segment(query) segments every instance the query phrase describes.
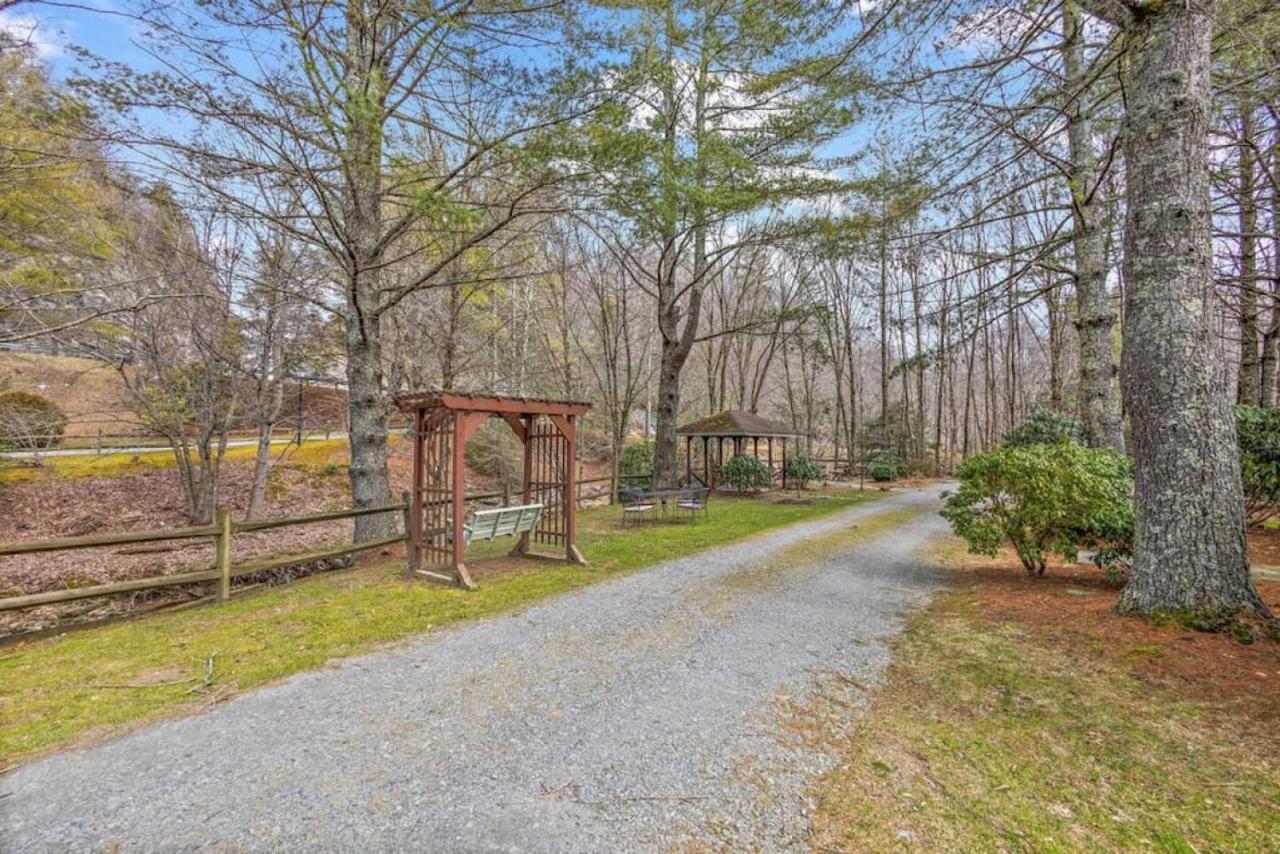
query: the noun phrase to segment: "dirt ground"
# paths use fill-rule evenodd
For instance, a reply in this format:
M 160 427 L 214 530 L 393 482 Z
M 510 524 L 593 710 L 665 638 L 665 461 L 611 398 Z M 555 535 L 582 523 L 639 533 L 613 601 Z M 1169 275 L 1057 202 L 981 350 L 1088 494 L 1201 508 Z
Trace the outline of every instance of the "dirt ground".
M 1273 724 L 1280 716 L 1280 643 L 1264 639 L 1246 645 L 1226 635 L 1209 634 L 1170 625 L 1164 626 L 1137 619 L 1118 617 L 1110 613 L 1119 592 L 1092 564 L 1073 565 L 1051 564 L 1044 577 L 1030 579 L 1012 557 L 990 560 L 957 552 L 946 559 L 956 586 L 975 595 L 986 617 L 999 622 L 1037 628 L 1067 648 L 1082 645 L 1125 667 L 1144 681 L 1193 695 L 1197 699 L 1235 714 Z M 1255 579 L 1263 600 L 1280 616 L 1280 581 Z M 1280 537 L 1250 537 L 1255 561 Z
M 146 529 L 180 528 L 188 525 L 176 473 L 173 468 L 157 468 L 119 477 L 48 478 L 0 486 L 0 541 L 13 542 Z M 201 569 L 213 563 L 213 547 L 210 539 L 196 539 L 0 557 L 0 595 L 16 595 Z M 181 603 L 209 594 L 208 585 L 189 585 L 12 612 L 0 612 L 0 636 L 116 616 L 141 609 Z M 266 516 L 275 518 L 336 510 L 348 506 L 347 470 L 341 464 L 281 464 L 269 480 Z M 240 535 L 234 539 L 233 560 L 312 551 L 350 537 L 350 522 L 336 521 Z M 252 462 L 236 460 L 226 461 L 218 500 L 238 518 L 245 518 Z M 282 575 L 300 575 L 340 564 L 332 561 L 288 569 Z
M 178 528 L 188 525 L 175 468 L 156 466 L 126 475 L 61 477 L 47 471 L 31 481 L 0 483 L 0 543 L 149 529 Z M 17 595 L 202 569 L 213 563 L 213 544 L 208 538 L 0 557 L 0 596 Z M 349 455 L 344 442 L 293 449 L 273 471 L 268 483 L 266 519 L 335 511 L 350 506 L 348 470 Z M 210 585 L 192 585 L 11 612 L 0 612 L 0 636 L 113 617 L 138 610 L 184 603 L 208 594 Z M 351 520 L 336 520 L 235 536 L 232 561 L 308 552 L 351 540 Z M 233 518 L 245 519 L 253 464 L 250 459 L 228 459 L 223 462 L 218 503 L 232 510 Z M 390 445 L 391 494 L 398 495 L 411 486 L 410 448 L 396 438 Z M 246 578 L 242 583 L 290 579 L 351 563 L 345 558 L 288 567 L 263 578 Z M 490 492 L 500 488 L 492 481 L 472 472 L 468 478 L 468 492 Z M 584 466 L 586 477 L 599 476 L 598 466 Z M 586 496 L 598 488 L 587 487 Z
M 1259 528 L 1251 528 L 1249 534 L 1249 545 L 1251 561 L 1255 567 L 1274 567 L 1280 569 L 1280 530 Z

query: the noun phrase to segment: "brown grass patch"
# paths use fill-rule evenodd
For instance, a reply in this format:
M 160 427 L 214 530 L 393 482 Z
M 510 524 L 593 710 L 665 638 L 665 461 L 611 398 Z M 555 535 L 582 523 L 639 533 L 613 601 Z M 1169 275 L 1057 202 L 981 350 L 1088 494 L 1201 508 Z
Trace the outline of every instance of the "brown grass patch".
M 1110 614 L 1117 593 L 1093 567 L 1052 565 L 1046 578 L 1029 579 L 1011 556 L 993 560 L 969 556 L 954 542 L 939 555 L 952 574 L 954 588 L 909 621 L 884 680 L 864 714 L 855 713 L 861 692 L 835 677 L 806 720 L 815 741 L 836 754 L 838 763 L 817 788 L 818 811 L 811 845 L 818 850 L 1161 850 L 1275 850 L 1280 836 L 1280 792 L 1276 758 L 1280 749 L 1280 645 L 1267 639 L 1245 646 L 1227 636 L 1203 634 Z M 1280 600 L 1280 583 L 1259 584 L 1269 604 Z

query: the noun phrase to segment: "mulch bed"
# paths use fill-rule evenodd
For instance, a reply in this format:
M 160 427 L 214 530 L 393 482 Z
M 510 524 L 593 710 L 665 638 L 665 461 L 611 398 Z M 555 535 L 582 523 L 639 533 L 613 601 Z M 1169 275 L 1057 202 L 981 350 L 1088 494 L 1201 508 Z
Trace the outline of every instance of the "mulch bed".
M 1117 616 L 1111 613 L 1119 591 L 1093 566 L 1052 564 L 1043 578 L 1029 578 L 1014 558 L 989 560 L 968 555 L 948 562 L 957 588 L 973 595 L 987 618 L 1042 633 L 1065 646 L 1098 655 L 1129 670 L 1141 680 L 1182 692 L 1213 706 L 1273 725 L 1280 716 L 1280 643 L 1264 638 L 1246 645 L 1226 635 L 1209 634 L 1174 626 L 1160 626 L 1141 619 Z M 1263 598 L 1275 614 L 1280 615 L 1280 582 L 1260 580 L 1256 583 Z

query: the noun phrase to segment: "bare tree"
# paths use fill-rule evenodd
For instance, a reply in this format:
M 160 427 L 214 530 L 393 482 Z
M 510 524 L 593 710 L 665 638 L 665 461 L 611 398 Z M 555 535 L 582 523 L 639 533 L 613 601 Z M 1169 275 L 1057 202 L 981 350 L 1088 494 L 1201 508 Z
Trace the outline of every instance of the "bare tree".
M 521 155 L 519 142 L 557 123 L 562 116 L 530 105 L 525 95 L 542 90 L 539 81 L 512 71 L 504 49 L 524 42 L 538 25 L 540 9 L 517 2 L 480 4 L 459 0 L 411 3 L 237 0 L 188 8 L 138 2 L 146 43 L 162 70 L 142 74 L 119 68 L 111 80 L 84 81 L 84 86 L 112 104 L 137 107 L 137 125 L 122 136 L 143 157 L 196 183 L 202 191 L 245 219 L 261 219 L 328 255 L 334 276 L 329 286 L 305 295 L 341 318 L 344 328 L 352 498 L 359 508 L 388 502 L 387 414 L 382 324 L 388 312 L 417 290 L 457 285 L 458 260 L 548 202 L 541 191 L 553 177 L 543 162 Z M 358 541 L 383 536 L 395 521 L 389 514 L 362 517 L 355 522 Z M 169 117 L 155 127 L 147 121 L 155 110 Z M 174 111 L 187 112 L 186 121 L 172 121 Z
M 132 398 L 139 421 L 167 441 L 172 450 L 188 517 L 197 525 L 211 522 L 215 508 L 222 460 L 237 413 L 240 343 L 232 308 L 232 290 L 243 255 L 240 246 L 227 238 L 226 220 L 211 216 L 199 222 L 186 218 L 163 188 L 153 194 L 151 210 L 137 222 L 130 238 L 131 260 L 153 291 L 181 293 L 183 298 L 159 302 L 131 315 L 127 335 L 131 361 L 119 364 L 119 373 Z
M 275 431 L 285 412 L 286 390 L 291 382 L 301 395 L 301 382 L 307 372 L 328 363 L 328 343 L 321 319 L 314 308 L 299 296 L 312 289 L 311 283 L 324 273 L 314 252 L 267 223 L 252 223 L 250 271 L 246 273 L 238 308 L 245 341 L 241 369 L 248 385 L 246 407 L 258 437 L 247 512 L 249 518 L 259 518 L 264 514 L 267 485 L 271 471 L 287 454 L 287 446 L 274 455 L 271 446 Z M 303 425 L 296 425 L 300 437 Z
M 612 478 L 616 485 L 625 441 L 639 402 L 650 379 L 647 361 L 642 358 L 650 337 L 642 300 L 637 300 L 637 290 L 628 277 L 619 272 L 615 258 L 585 228 L 572 231 L 574 266 L 569 291 L 579 322 L 571 325 L 569 331 L 581 357 L 584 370 L 591 379 L 599 403 L 597 417 L 603 417 L 609 441 Z

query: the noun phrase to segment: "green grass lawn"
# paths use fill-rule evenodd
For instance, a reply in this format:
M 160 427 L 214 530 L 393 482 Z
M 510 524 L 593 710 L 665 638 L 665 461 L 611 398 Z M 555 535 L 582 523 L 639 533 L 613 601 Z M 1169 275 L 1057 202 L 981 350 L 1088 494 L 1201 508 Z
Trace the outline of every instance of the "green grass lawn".
M 621 528 L 618 508 L 600 507 L 579 513 L 579 542 L 590 568 L 540 561 L 521 562 L 519 570 L 486 574 L 484 557 L 505 553 L 512 541 L 478 544 L 468 552 L 481 589 L 468 592 L 405 578 L 400 561 L 320 575 L 245 596 L 229 603 L 77 631 L 0 650 L 0 767 L 30 755 L 129 724 L 193 708 L 300 671 L 320 667 L 328 660 L 368 651 L 382 644 L 462 620 L 495 614 L 655 563 L 736 541 L 767 530 L 826 515 L 882 495 L 878 492 L 834 491 L 804 493 L 809 503 L 777 503 L 778 496 L 738 498 L 714 496 L 709 520 L 696 524 Z
M 941 596 L 928 612 L 913 617 L 897 647 L 884 686 L 861 721 L 830 740 L 840 759 L 821 784 L 814 847 L 819 850 L 1134 851 L 1275 851 L 1280 843 L 1280 794 L 1274 737 L 1250 722 L 1152 684 L 1087 645 L 1058 643 L 1033 629 L 986 618 L 966 593 Z M 838 718 L 843 712 L 835 705 L 823 713 Z

